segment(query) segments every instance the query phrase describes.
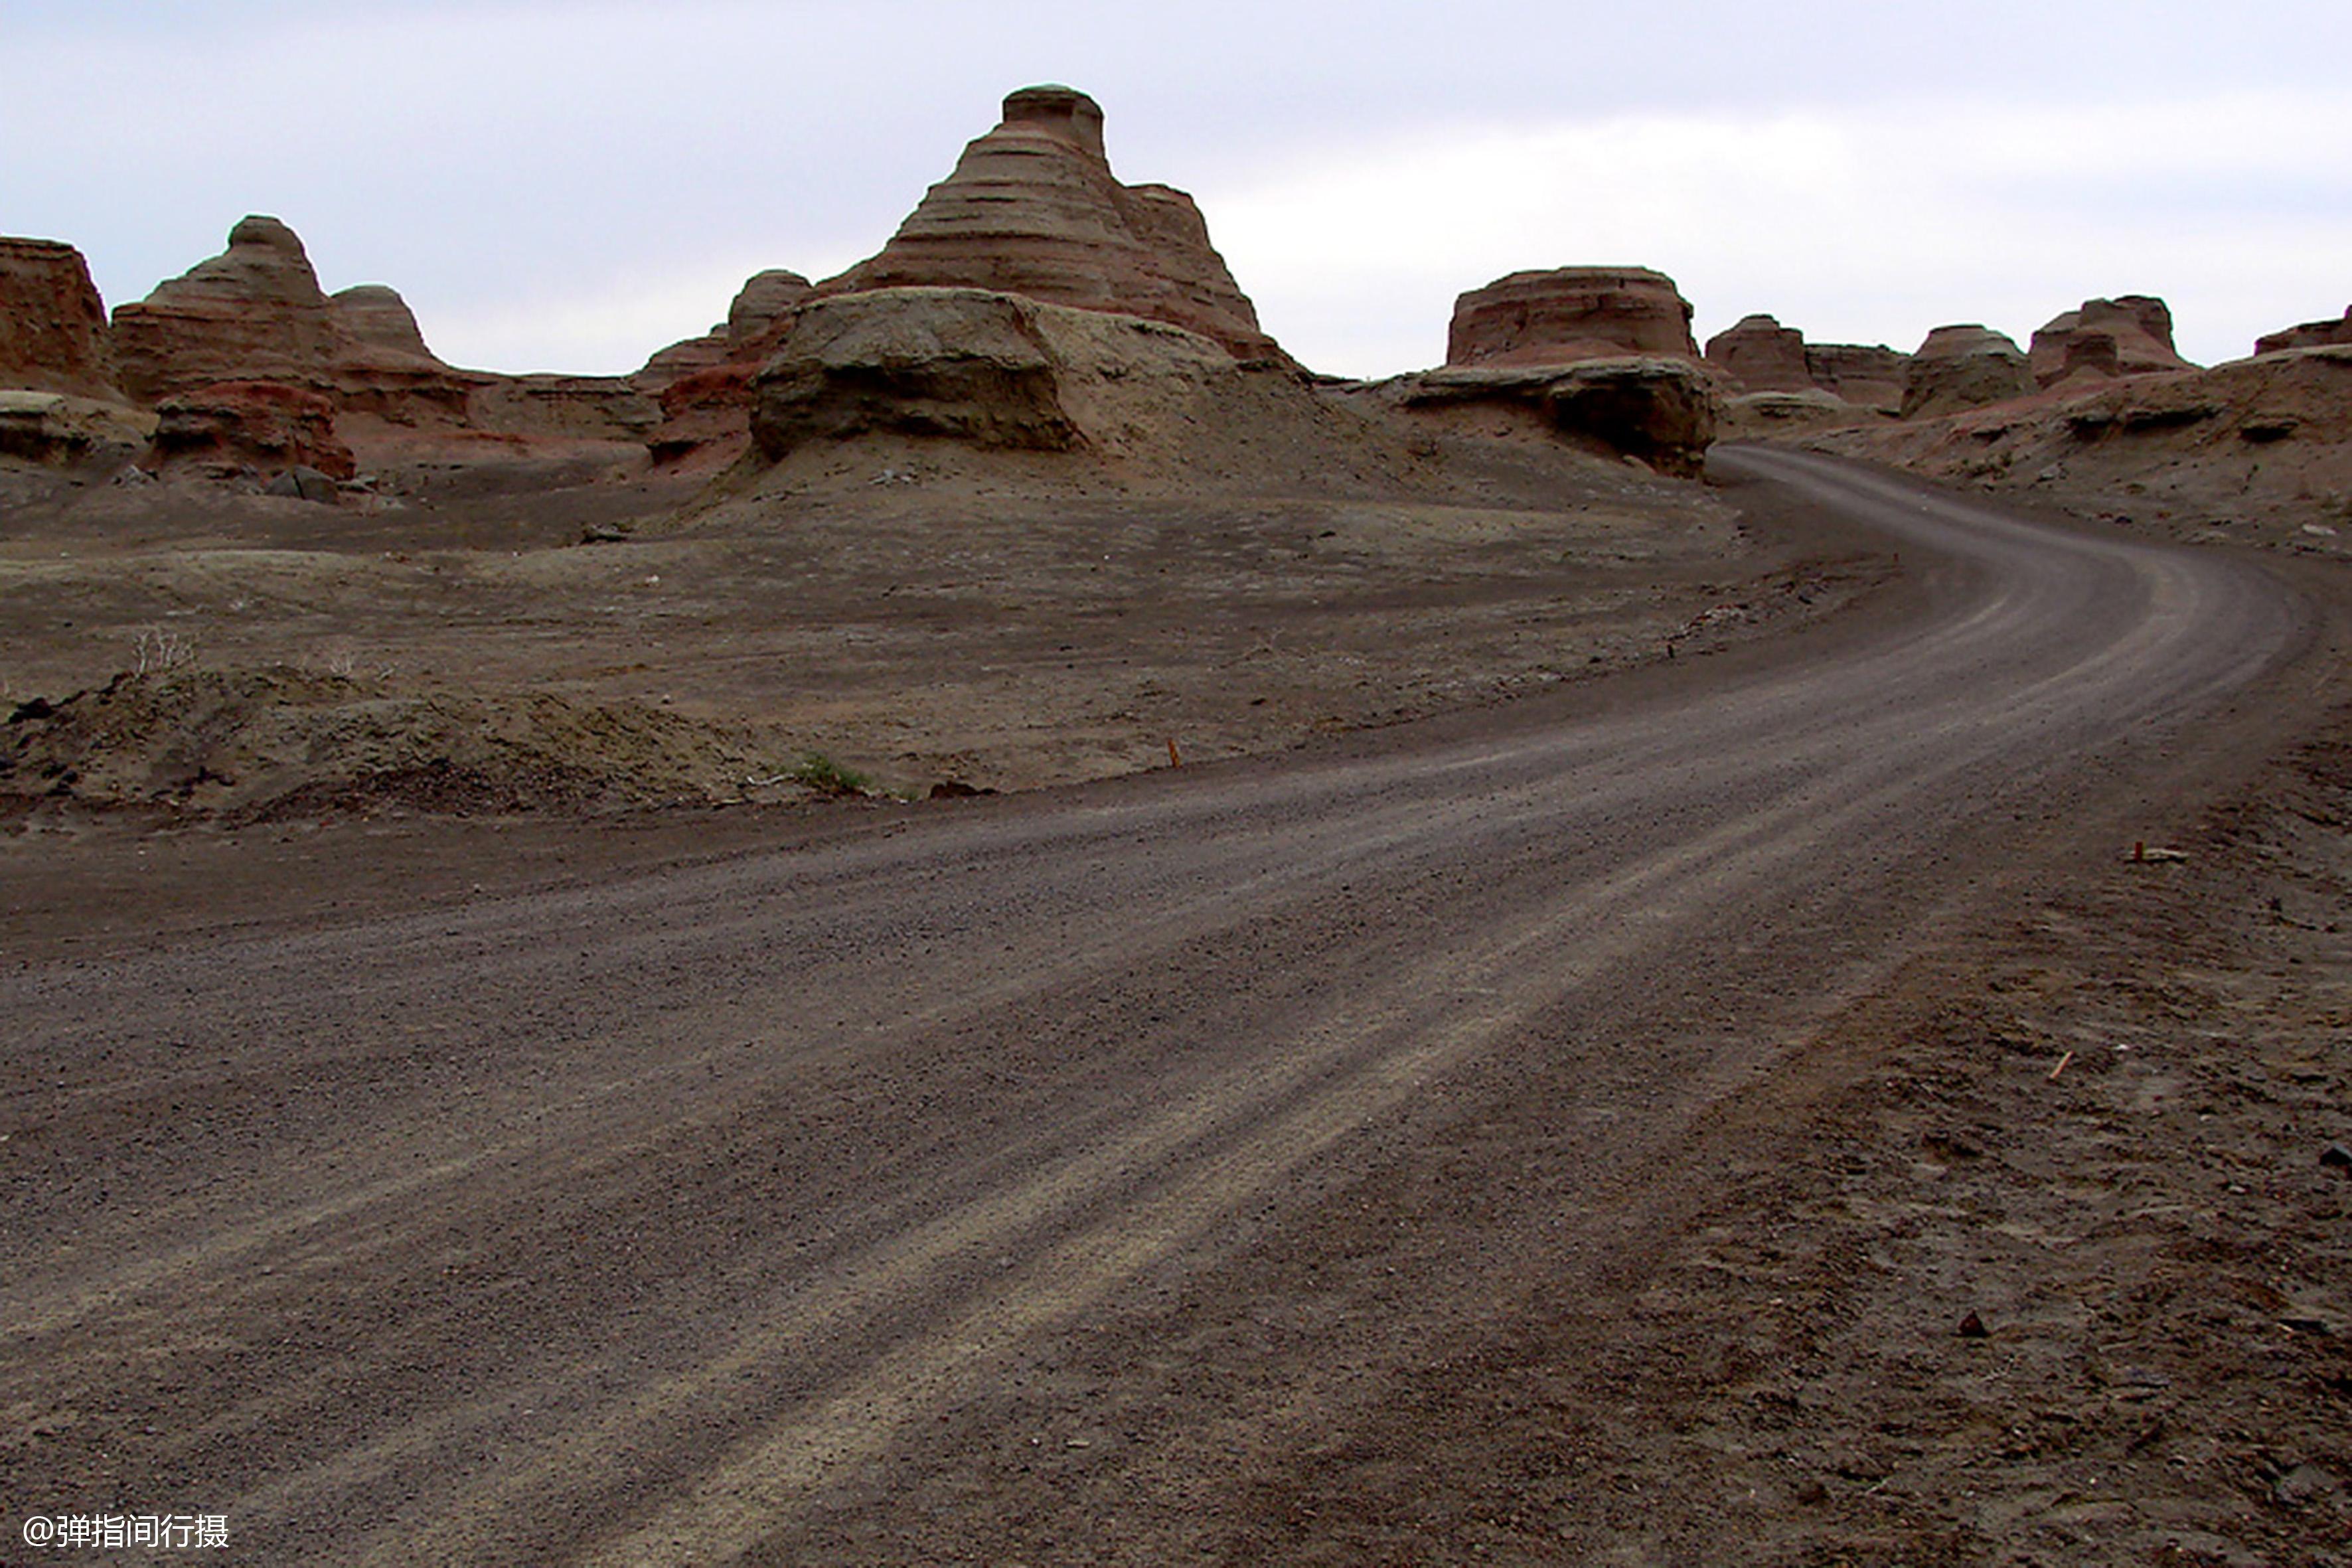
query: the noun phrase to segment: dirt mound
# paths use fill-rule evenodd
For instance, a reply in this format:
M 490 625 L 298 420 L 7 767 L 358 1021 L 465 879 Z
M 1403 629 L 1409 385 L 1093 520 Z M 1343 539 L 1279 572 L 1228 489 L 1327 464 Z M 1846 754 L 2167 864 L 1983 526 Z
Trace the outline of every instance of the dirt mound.
M 746 791 L 832 793 L 847 781 L 790 752 L 780 737 L 747 725 L 719 725 L 633 704 L 592 705 L 541 692 L 494 699 L 459 693 L 404 691 L 351 676 L 280 666 L 242 670 L 166 669 L 121 675 L 106 686 L 54 702 L 37 699 L 16 706 L 0 732 L 0 795 L 63 798 L 102 806 L 152 805 L 246 820 L 394 808 L 465 815 L 516 811 L 597 812 L 663 804 L 742 799 Z

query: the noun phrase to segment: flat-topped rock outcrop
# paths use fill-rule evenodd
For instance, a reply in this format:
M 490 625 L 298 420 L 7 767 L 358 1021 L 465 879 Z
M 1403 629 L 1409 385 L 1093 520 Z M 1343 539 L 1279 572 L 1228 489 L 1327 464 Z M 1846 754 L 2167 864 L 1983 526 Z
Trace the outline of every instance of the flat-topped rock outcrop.
M 2175 351 L 2170 310 L 2161 299 L 2127 294 L 2114 300 L 2097 299 L 2085 301 L 2078 310 L 2062 314 L 2034 332 L 2029 349 L 2029 365 L 2036 384 L 2046 388 L 2065 381 L 2168 373 L 2192 367 Z
M 970 288 L 1011 294 L 1055 304 L 1167 322 L 1215 342 L 1242 361 L 1284 359 L 1211 242 L 1205 224 L 1189 195 L 1161 184 L 1124 185 L 1113 174 L 1104 149 L 1102 111 L 1090 97 L 1066 87 L 1043 86 L 1020 89 L 1005 99 L 1002 123 L 968 145 L 951 175 L 931 188 L 879 255 L 814 288 L 818 298 L 904 287 Z
M 1932 331 L 1908 363 L 1900 416 L 1906 419 L 1930 418 L 2025 395 L 2036 390 L 2026 354 L 2006 335 L 1975 323 L 1939 327 Z
M 1444 366 L 1361 385 L 1352 395 L 1389 405 L 1405 416 L 1464 428 L 1478 436 L 1565 440 L 1598 454 L 1633 458 L 1659 473 L 1695 478 L 1717 434 L 1722 409 L 1716 377 L 1696 363 L 1679 358 L 1619 356 L 1565 364 Z
M 1910 356 L 1885 345 L 1817 343 L 1806 345 L 1807 366 L 1813 384 L 1849 404 L 1890 415 L 1899 412 L 1904 398 Z
M 1446 363 L 1452 366 L 1525 367 L 1567 363 L 1631 355 L 1698 360 L 1701 356 L 1691 333 L 1692 308 L 1665 274 L 1642 268 L 1568 268 L 1516 272 L 1458 297 L 1450 325 Z
M 1705 361 L 1726 374 L 1744 393 L 1804 391 L 1816 386 L 1802 331 L 1783 326 L 1769 314 L 1751 314 L 1707 341 L 1704 353 Z
M 70 245 L 44 239 L 0 237 L 0 386 L 120 402 L 114 376 L 110 329 L 105 309 L 81 253 Z

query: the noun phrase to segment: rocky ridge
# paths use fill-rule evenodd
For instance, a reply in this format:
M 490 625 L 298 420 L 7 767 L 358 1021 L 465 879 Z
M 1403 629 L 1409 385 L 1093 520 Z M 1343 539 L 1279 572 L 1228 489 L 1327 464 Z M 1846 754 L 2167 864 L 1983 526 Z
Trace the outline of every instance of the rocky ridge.
M 2347 307 L 2343 318 L 2306 322 L 2259 338 L 2255 349 L 2257 354 L 2267 354 L 2300 349 L 2352 343 L 2352 307 Z

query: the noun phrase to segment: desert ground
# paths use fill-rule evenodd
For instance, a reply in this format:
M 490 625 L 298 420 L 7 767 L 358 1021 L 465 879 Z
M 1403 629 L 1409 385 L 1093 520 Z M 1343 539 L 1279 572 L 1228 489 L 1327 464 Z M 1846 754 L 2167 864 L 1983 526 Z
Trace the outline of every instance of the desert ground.
M 363 508 L 10 469 L 0 556 L 10 800 L 0 844 L 0 1004 L 15 1022 L 0 1126 L 1 1497 L 82 1509 L 225 1511 L 240 1562 L 2276 1563 L 2352 1562 L 2347 1089 L 2347 594 L 2336 562 L 1956 500 L 1862 467 L 1724 450 L 1703 489 L 1585 456 L 1469 445 L 1343 493 L 1151 495 L 1026 484 L 1020 468 L 929 469 L 919 442 L 798 486 L 525 464 L 389 471 Z

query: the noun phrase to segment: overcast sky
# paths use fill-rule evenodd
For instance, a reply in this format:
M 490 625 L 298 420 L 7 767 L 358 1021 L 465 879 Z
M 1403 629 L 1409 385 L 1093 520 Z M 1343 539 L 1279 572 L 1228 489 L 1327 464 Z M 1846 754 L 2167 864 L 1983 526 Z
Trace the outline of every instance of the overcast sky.
M 327 288 L 381 281 L 401 289 L 443 357 L 483 369 L 620 372 L 719 320 L 743 278 L 772 266 L 824 277 L 875 251 L 1016 86 L 1064 80 L 1101 101 L 1115 172 L 1189 190 L 1267 330 L 1318 370 L 1377 375 L 1439 363 L 1454 297 L 1510 270 L 1636 263 L 1668 271 L 1696 307 L 1700 338 L 1761 310 L 1818 340 L 1914 346 L 1936 324 L 1980 321 L 2019 338 L 2088 296 L 2153 292 L 2171 301 L 2182 352 L 2206 363 L 2247 353 L 2257 333 L 2345 310 L 2352 288 L 2352 2 L 2269 0 L 2264 5 L 1751 0 L 1454 0 L 1448 4 L 993 4 L 984 0 L 663 0 L 663 4 L 413 0 L 0 0 L 0 231 L 76 243 L 111 306 L 219 251 L 239 216 L 272 212 L 299 232 Z

